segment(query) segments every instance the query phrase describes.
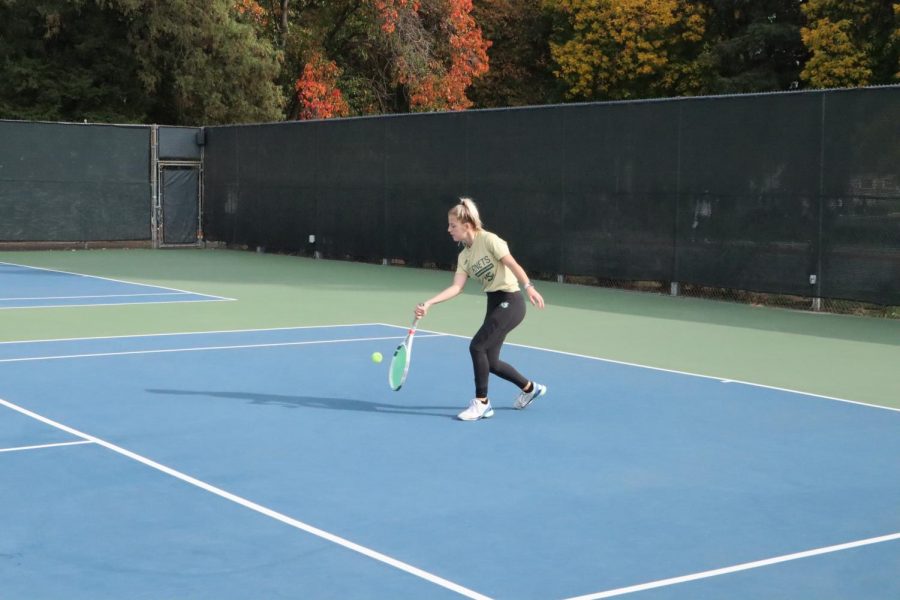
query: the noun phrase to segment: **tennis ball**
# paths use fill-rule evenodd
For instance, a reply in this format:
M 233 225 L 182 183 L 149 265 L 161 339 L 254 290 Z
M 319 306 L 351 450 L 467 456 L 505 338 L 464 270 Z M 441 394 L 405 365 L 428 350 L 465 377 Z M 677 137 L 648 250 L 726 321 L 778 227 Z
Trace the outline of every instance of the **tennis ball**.
M 377 364 L 382 362 L 383 358 L 382 354 L 379 352 L 374 352 L 371 356 L 372 361 Z

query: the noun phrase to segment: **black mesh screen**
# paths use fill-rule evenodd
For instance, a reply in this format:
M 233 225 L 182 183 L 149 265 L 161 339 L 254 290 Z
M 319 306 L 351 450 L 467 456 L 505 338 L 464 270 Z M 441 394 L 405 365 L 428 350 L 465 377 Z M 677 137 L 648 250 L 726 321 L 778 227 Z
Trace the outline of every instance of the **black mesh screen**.
M 416 115 L 386 120 L 385 145 L 385 230 L 386 258 L 419 265 L 435 265 L 448 268 L 455 264 L 458 251 L 447 233 L 447 211 L 466 190 L 466 114 L 456 113 L 437 119 L 430 115 Z
M 508 241 L 511 251 L 522 264 L 535 273 L 559 273 L 561 249 L 561 203 L 562 199 L 561 154 L 563 147 L 562 112 L 550 109 L 487 111 L 469 113 L 466 123 L 467 175 L 465 194 L 471 196 L 479 205 L 484 226 Z
M 385 245 L 384 241 L 385 161 L 384 153 L 386 119 L 350 119 L 341 121 L 316 123 L 312 125 L 318 134 L 315 152 L 316 198 L 316 231 L 318 247 L 325 256 L 361 259 L 378 259 L 384 257 Z
M 159 159 L 201 160 L 201 147 L 198 143 L 198 139 L 203 139 L 203 133 L 200 128 L 190 127 L 181 127 L 159 126 L 158 131 L 158 155 Z
M 452 267 L 457 252 L 446 233 L 446 213 L 460 195 L 469 195 L 478 202 L 486 227 L 505 238 L 519 261 L 532 273 L 578 275 L 629 281 L 648 280 L 776 293 L 897 303 L 900 292 L 900 175 L 899 86 L 858 90 L 572 105 L 206 129 L 206 229 L 212 239 L 298 251 L 305 246 L 308 234 L 316 234 L 320 253 L 333 257 Z
M 566 143 L 560 160 L 564 184 L 563 204 L 564 218 L 562 273 L 637 280 L 668 280 L 671 275 L 674 247 L 673 230 L 674 199 L 677 186 L 677 105 L 660 103 L 622 104 L 571 107 L 563 110 Z
M 199 215 L 198 196 L 199 169 L 190 167 L 169 167 L 162 168 L 160 179 L 160 188 L 163 218 L 162 236 L 164 244 L 192 244 L 198 241 L 198 219 Z
M 823 203 L 821 273 L 821 296 L 857 299 L 892 305 L 900 304 L 900 98 L 898 93 L 869 94 L 864 90 L 850 90 L 823 97 L 824 123 Z
M 48 241 L 61 242 L 95 240 L 149 240 L 151 236 L 150 165 L 150 128 L 0 121 L 0 241 Z
M 805 294 L 811 293 L 809 276 L 815 272 L 821 125 L 821 97 L 817 94 L 795 94 L 699 100 L 681 103 L 681 186 L 678 205 L 678 253 L 674 280 L 740 289 Z
M 205 187 L 205 230 L 208 238 L 252 246 L 262 246 L 294 251 L 304 248 L 308 235 L 315 232 L 316 204 L 315 187 L 315 125 L 306 122 L 281 125 L 265 125 L 253 127 L 212 128 L 207 130 L 207 158 L 204 165 Z

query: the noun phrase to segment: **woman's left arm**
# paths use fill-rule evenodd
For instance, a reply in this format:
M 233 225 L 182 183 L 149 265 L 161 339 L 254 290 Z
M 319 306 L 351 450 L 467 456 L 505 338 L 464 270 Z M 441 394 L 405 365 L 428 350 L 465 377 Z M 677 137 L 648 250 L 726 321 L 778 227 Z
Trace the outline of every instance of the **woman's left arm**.
M 542 309 L 545 305 L 543 298 L 531 282 L 527 274 L 510 253 L 499 260 L 500 262 L 508 268 L 522 285 L 531 303 Z

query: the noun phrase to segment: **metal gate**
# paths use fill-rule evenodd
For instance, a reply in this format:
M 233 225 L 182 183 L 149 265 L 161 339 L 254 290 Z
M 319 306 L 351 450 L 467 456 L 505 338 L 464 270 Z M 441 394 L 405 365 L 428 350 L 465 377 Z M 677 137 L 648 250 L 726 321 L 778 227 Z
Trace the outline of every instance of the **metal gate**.
M 202 217 L 203 184 L 202 147 L 205 141 L 202 128 L 158 126 L 153 124 L 151 132 L 151 183 L 152 205 L 151 230 L 154 247 L 200 246 L 203 242 Z
M 203 238 L 201 216 L 201 165 L 195 162 L 179 161 L 159 161 L 158 166 L 159 196 L 157 208 L 157 239 L 159 247 L 172 246 L 195 246 L 200 244 Z

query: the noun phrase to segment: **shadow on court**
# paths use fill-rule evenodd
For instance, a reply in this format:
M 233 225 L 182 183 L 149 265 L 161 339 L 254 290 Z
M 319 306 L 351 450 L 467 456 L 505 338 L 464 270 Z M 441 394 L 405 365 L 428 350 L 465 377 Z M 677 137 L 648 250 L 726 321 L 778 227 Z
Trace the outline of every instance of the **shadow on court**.
M 417 406 L 401 404 L 392 404 L 344 398 L 332 398 L 255 393 L 194 390 L 148 389 L 149 393 L 173 396 L 199 396 L 221 398 L 247 401 L 254 405 L 277 406 L 288 408 L 307 408 L 348 411 L 435 417 L 455 419 L 457 413 L 463 409 L 459 406 Z M 435 411 L 452 411 L 449 413 Z

